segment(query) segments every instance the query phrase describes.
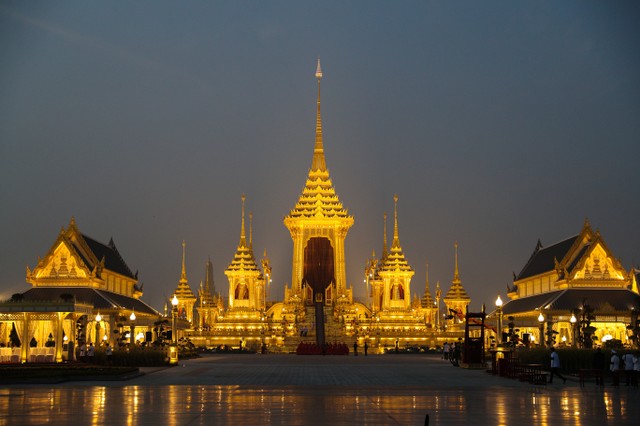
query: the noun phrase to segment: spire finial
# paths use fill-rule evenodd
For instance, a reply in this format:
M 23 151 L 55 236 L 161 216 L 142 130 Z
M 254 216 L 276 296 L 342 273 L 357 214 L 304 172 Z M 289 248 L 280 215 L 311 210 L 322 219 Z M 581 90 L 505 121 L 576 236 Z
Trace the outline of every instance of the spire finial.
M 387 215 L 385 212 L 383 215 L 383 223 L 384 221 L 383 230 L 383 246 L 382 259 L 384 260 L 388 256 L 387 247 L 387 224 L 386 226 L 387 220 Z
M 394 194 L 394 235 L 392 245 L 392 247 L 399 247 L 400 245 L 399 241 L 398 228 L 398 219 L 397 210 L 398 196 Z
M 250 224 L 249 228 L 249 247 L 252 248 L 252 221 L 253 215 L 251 211 L 249 214 L 249 220 Z
M 429 288 L 429 271 L 428 273 L 429 265 L 427 260 L 426 265 L 426 287 Z
M 186 270 L 186 244 L 185 240 L 183 240 L 182 245 L 182 263 L 181 280 L 179 281 L 187 281 Z
M 456 241 L 454 244 L 455 255 L 454 264 L 454 281 L 458 281 L 460 280 L 459 278 L 458 259 L 458 244 Z
M 242 202 L 241 225 L 240 246 L 246 246 L 245 222 L 245 201 L 246 197 L 243 193 L 241 199 Z
M 316 77 L 318 81 L 317 109 L 316 130 L 314 153 L 311 171 L 319 170 L 324 171 L 326 170 L 326 164 L 324 155 L 323 144 L 322 128 L 321 111 L 320 82 L 323 74 L 320 65 L 320 59 L 318 58 Z

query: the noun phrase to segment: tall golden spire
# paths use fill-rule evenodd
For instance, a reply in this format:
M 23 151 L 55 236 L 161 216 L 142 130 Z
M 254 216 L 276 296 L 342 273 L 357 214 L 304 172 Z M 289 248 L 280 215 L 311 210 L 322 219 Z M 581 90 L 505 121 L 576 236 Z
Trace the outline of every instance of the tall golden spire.
M 311 170 L 315 171 L 317 170 L 326 171 L 326 165 L 323 146 L 321 111 L 321 99 L 320 95 L 321 83 L 321 79 L 323 75 L 320 64 L 320 60 L 318 57 L 316 75 L 318 83 L 317 108 L 316 131 L 314 153 Z
M 250 224 L 249 228 L 249 248 L 252 249 L 252 219 L 253 215 L 251 211 L 249 214 L 249 220 Z
M 431 308 L 433 304 L 433 300 L 430 291 L 429 279 L 429 275 L 428 271 L 429 265 L 427 261 L 426 264 L 426 274 L 425 291 L 422 300 L 422 307 L 427 308 Z
M 387 248 L 388 247 L 387 240 L 387 215 L 385 212 L 383 215 L 383 247 L 382 256 L 381 260 L 383 261 L 388 257 L 388 253 Z
M 459 274 L 458 261 L 458 244 L 456 241 L 454 244 L 455 255 L 454 264 L 454 276 L 453 281 L 456 282 L 460 282 Z
M 187 281 L 186 268 L 186 243 L 183 239 L 182 246 L 183 250 L 182 257 L 182 267 L 181 274 L 180 283 L 185 283 L 189 281 Z
M 459 243 L 455 242 L 454 247 L 455 251 L 454 268 L 454 275 L 451 287 L 444 298 L 445 303 L 449 304 L 457 302 L 464 302 L 468 303 L 470 298 L 463 287 L 460 278 L 459 274 L 458 261 L 458 244 Z
M 246 247 L 245 223 L 245 209 L 244 211 L 245 205 L 245 195 L 243 194 L 241 198 L 242 202 L 241 226 L 241 232 L 239 246 L 242 247 Z
M 400 246 L 398 231 L 398 225 L 397 208 L 398 196 L 394 194 L 394 235 L 392 244 L 392 248 L 399 248 Z
M 409 265 L 406 259 L 399 241 L 398 220 L 397 208 L 398 196 L 394 194 L 394 235 L 392 244 L 390 250 L 390 252 L 383 260 L 380 270 L 386 272 L 391 271 L 398 272 L 400 271 L 409 272 L 412 276 L 414 272 Z M 385 216 L 385 250 L 386 248 L 386 214 Z

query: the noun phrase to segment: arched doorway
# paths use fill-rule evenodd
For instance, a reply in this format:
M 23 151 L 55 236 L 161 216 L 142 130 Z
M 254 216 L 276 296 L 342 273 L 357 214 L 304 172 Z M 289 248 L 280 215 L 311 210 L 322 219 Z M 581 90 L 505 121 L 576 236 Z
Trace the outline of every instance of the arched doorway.
M 321 237 L 314 237 L 309 239 L 304 251 L 304 262 L 303 283 L 309 284 L 313 291 L 313 302 L 315 306 L 316 342 L 319 346 L 325 344 L 324 316 L 325 290 L 335 281 L 334 258 L 334 252 L 329 239 Z

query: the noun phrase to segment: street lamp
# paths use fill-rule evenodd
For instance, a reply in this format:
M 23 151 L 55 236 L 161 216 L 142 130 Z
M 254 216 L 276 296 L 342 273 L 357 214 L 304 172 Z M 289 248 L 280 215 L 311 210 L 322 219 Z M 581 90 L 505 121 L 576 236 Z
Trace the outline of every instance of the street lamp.
M 540 345 L 544 346 L 545 342 L 544 335 L 544 323 L 545 319 L 543 314 L 541 312 L 538 317 L 539 325 L 539 331 L 540 341 Z
M 503 343 L 502 338 L 502 324 L 503 318 L 502 307 L 503 303 L 500 297 L 501 296 L 498 296 L 495 302 L 497 315 L 497 344 L 500 345 Z
M 576 336 L 575 329 L 577 321 L 577 318 L 576 318 L 574 313 L 572 313 L 572 315 L 569 321 L 570 321 L 571 326 L 572 338 L 572 347 L 576 348 Z
M 131 322 L 130 331 L 130 349 L 134 349 L 135 347 L 135 324 L 136 316 L 133 310 L 129 318 Z
M 176 295 L 175 294 L 171 302 L 172 304 L 172 342 L 174 345 L 177 344 L 176 320 L 177 318 L 179 301 Z
M 98 313 L 95 318 L 95 323 L 96 323 L 95 327 L 96 331 L 95 340 L 97 346 L 100 342 L 100 323 L 102 320 L 100 313 Z

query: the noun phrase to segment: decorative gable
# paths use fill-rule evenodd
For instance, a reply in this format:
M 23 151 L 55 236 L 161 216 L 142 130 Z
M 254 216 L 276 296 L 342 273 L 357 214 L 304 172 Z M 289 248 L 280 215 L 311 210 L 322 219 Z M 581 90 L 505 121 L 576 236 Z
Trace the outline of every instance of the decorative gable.
M 76 254 L 75 250 L 70 247 L 66 241 L 62 240 L 51 251 L 43 260 L 39 266 L 34 270 L 33 275 L 36 279 L 50 279 L 57 278 L 84 279 L 89 277 L 90 273 L 81 258 Z
M 577 280 L 617 280 L 624 281 L 626 278 L 626 271 L 620 266 L 618 261 L 612 257 L 606 248 L 601 242 L 597 242 L 587 251 L 579 261 L 575 269 L 571 273 L 572 279 Z

